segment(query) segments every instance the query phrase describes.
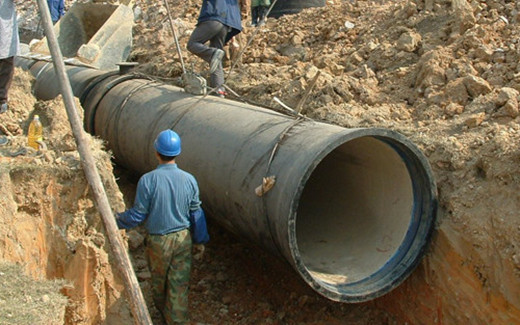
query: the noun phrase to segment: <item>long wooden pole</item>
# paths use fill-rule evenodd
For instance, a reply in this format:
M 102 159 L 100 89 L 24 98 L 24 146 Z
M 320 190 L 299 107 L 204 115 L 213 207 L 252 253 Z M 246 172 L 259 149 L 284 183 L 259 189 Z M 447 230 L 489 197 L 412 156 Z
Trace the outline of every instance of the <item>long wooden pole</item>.
M 111 208 L 94 160 L 84 133 L 83 127 L 76 109 L 72 89 L 65 68 L 62 55 L 54 31 L 47 2 L 46 0 L 38 0 L 39 10 L 48 44 L 51 54 L 55 71 L 57 76 L 71 128 L 76 141 L 80 157 L 86 177 L 91 187 L 100 212 L 103 219 L 106 230 L 116 261 L 117 266 L 123 277 L 129 297 L 132 313 L 136 324 L 153 325 L 130 260 L 121 237 Z

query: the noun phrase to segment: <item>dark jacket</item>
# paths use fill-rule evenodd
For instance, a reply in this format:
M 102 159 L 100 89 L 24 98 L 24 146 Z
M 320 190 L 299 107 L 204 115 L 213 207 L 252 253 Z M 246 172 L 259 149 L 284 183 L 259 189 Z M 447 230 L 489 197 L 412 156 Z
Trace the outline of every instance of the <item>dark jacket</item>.
M 202 6 L 198 20 L 199 23 L 206 21 L 215 20 L 231 28 L 230 32 L 226 35 L 225 44 L 234 36 L 241 32 L 242 28 L 241 21 L 241 15 L 238 0 L 203 0 Z

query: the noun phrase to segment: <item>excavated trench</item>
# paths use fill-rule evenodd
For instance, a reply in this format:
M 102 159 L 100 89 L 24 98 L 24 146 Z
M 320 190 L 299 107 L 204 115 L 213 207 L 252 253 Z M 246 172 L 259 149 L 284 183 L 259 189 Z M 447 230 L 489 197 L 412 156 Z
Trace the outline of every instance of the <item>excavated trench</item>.
M 5 302 L 0 318 L 11 324 L 40 324 L 40 316 L 33 311 L 40 309 L 42 316 L 54 309 L 54 315 L 47 315 L 44 324 L 92 324 L 106 322 L 112 325 L 123 319 L 125 324 L 131 322 L 130 312 L 123 298 L 123 283 L 111 267 L 109 255 L 110 249 L 105 238 L 103 225 L 94 203 L 92 194 L 82 173 L 78 172 L 80 166 L 76 156 L 60 163 L 49 161 L 44 157 L 19 157 L 7 167 L 3 163 L 0 172 L 1 185 L 0 190 L 0 260 L 22 265 L 24 272 L 36 279 L 62 279 L 66 281 L 60 293 L 68 298 L 65 304 L 50 307 L 42 304 L 42 295 L 37 286 L 20 289 L 25 296 L 22 306 L 9 306 L 10 300 Z M 100 166 L 105 170 L 103 179 L 114 207 L 122 205 L 120 194 L 111 172 L 110 157 L 100 151 L 101 156 Z M 14 292 L 4 293 L 7 297 L 19 294 Z M 32 312 L 23 311 L 28 307 Z

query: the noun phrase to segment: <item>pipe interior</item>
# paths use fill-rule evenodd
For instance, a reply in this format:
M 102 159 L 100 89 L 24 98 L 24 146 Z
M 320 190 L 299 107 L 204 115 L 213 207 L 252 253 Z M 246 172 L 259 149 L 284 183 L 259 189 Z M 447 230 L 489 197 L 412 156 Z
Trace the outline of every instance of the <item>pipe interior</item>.
M 115 10 L 115 6 L 108 6 L 104 4 L 92 3 L 84 3 L 82 4 L 77 4 L 71 8 L 70 12 L 71 14 L 64 17 L 65 18 L 58 23 L 58 38 L 62 55 L 66 57 L 74 57 L 82 45 L 87 44 L 100 29 L 110 17 Z
M 402 158 L 391 146 L 373 137 L 362 137 L 345 143 L 337 148 L 324 158 L 312 173 L 303 190 L 297 213 L 296 226 L 296 238 L 298 248 L 304 267 L 317 282 L 327 286 L 349 285 L 369 277 L 381 269 L 397 252 L 407 233 L 412 217 L 414 202 L 412 182 L 409 172 Z

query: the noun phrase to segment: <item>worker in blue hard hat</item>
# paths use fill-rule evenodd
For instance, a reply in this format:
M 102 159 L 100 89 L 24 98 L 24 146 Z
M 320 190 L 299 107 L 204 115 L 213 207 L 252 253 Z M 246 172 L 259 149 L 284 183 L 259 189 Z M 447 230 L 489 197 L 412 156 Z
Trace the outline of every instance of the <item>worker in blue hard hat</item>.
M 164 130 L 158 135 L 154 143 L 155 154 L 159 164 L 157 168 L 143 175 L 138 182 L 134 206 L 122 213 L 117 214 L 116 222 L 120 229 L 127 229 L 135 227 L 143 223 L 147 231 L 146 244 L 146 254 L 151 274 L 153 300 L 157 309 L 161 312 L 167 324 L 183 324 L 188 321 L 188 291 L 192 260 L 192 241 L 192 235 L 190 231 L 190 226 L 195 218 L 204 220 L 204 231 L 206 231 L 204 215 L 199 197 L 199 189 L 196 179 L 189 173 L 180 169 L 175 162 L 176 157 L 181 153 L 181 140 L 178 134 L 171 130 Z M 206 238 L 202 240 L 202 244 L 209 239 L 206 232 Z M 200 240 L 195 233 L 193 238 Z

